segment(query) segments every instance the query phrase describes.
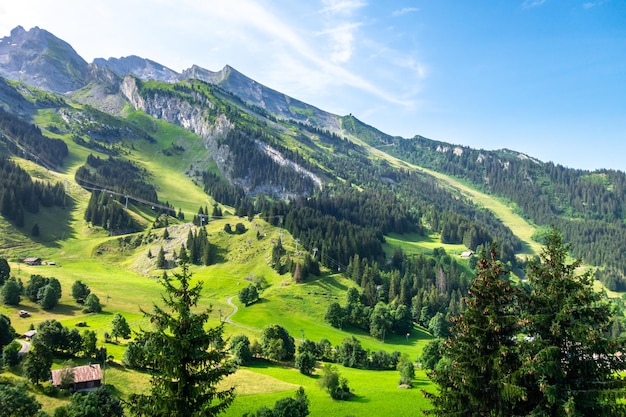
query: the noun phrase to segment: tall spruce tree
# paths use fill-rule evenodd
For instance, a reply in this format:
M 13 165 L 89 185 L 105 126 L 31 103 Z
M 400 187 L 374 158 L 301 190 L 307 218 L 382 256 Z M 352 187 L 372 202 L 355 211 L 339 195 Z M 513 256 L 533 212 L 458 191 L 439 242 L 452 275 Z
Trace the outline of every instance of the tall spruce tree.
M 154 331 L 144 331 L 139 338 L 146 341 L 146 346 L 152 347 L 148 350 L 149 362 L 153 363 L 157 372 L 152 377 L 150 395 L 132 394 L 128 402 L 131 415 L 137 416 L 164 417 L 174 416 L 187 417 L 214 416 L 224 411 L 234 400 L 234 388 L 219 390 L 217 384 L 226 376 L 234 372 L 234 366 L 226 360 L 228 354 L 224 347 L 223 336 L 223 324 L 212 328 L 205 328 L 211 310 L 195 311 L 202 289 L 202 282 L 192 286 L 187 253 L 183 250 L 180 254 L 180 266 L 182 271 L 170 278 L 165 275 L 160 279 L 166 293 L 162 296 L 164 307 L 153 305 L 153 312 L 143 312 L 155 327 Z
M 431 379 L 439 385 L 440 390 L 438 395 L 425 394 L 432 399 L 434 408 L 433 413 L 440 416 L 507 416 L 514 415 L 515 405 L 524 398 L 524 389 L 515 383 L 514 375 L 519 366 L 518 359 L 516 337 L 519 332 L 517 292 L 510 284 L 507 271 L 504 266 L 497 258 L 496 247 L 492 246 L 490 252 L 482 251 L 477 270 L 477 275 L 469 291 L 469 296 L 465 299 L 466 309 L 455 321 L 451 337 L 444 342 L 444 356 L 435 370 L 431 375 Z
M 625 370 L 626 364 L 617 352 L 621 351 L 618 342 L 607 338 L 612 322 L 612 309 L 604 294 L 594 290 L 594 279 L 590 270 L 578 275 L 581 259 L 568 263 L 569 245 L 564 244 L 561 233 L 553 226 L 545 236 L 545 245 L 539 260 L 529 263 L 527 275 L 530 290 L 524 319 L 525 327 L 524 332 L 529 336 L 521 346 L 523 362 L 520 371 L 527 389 L 527 403 L 524 407 L 530 415 L 573 416 L 609 416 L 626 415 L 624 382 L 617 373 Z

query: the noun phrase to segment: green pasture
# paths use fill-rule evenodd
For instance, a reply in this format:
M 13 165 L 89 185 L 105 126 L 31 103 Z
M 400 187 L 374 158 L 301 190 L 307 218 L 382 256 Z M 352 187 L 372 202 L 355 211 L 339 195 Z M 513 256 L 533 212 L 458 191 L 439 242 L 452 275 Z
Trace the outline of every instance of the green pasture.
M 36 215 L 27 215 L 24 229 L 17 229 L 0 218 L 0 255 L 9 259 L 13 274 L 26 284 L 31 274 L 57 277 L 64 290 L 59 305 L 51 311 L 44 311 L 36 304 L 24 299 L 18 307 L 0 306 L 0 312 L 9 316 L 15 329 L 21 334 L 44 320 L 55 319 L 71 329 L 79 322 L 86 322 L 86 329 L 97 331 L 99 346 L 105 346 L 112 359 L 105 369 L 106 382 L 123 398 L 132 392 L 146 391 L 150 374 L 124 368 L 121 363 L 127 339 L 105 344 L 103 334 L 110 331 L 114 313 L 122 313 L 133 330 L 150 327 L 142 312 L 160 301 L 162 289 L 157 280 L 164 272 L 171 274 L 178 271 L 157 269 L 155 257 L 162 246 L 168 259 L 185 243 L 190 226 L 173 220 L 168 228 L 170 239 L 163 239 L 163 229 L 149 229 L 154 220 L 151 209 L 134 206 L 139 221 L 146 225 L 146 231 L 127 236 L 111 236 L 100 228 L 90 227 L 82 218 L 90 195 L 75 183 L 74 174 L 90 153 L 106 156 L 75 144 L 68 136 L 45 131 L 51 136 L 63 139 L 71 150 L 62 172 L 48 171 L 30 162 L 16 159 L 33 177 L 43 180 L 69 182 L 69 205 L 63 209 L 43 209 Z M 218 247 L 215 265 L 191 267 L 194 279 L 203 282 L 203 295 L 198 309 L 212 308 L 208 326 L 216 326 L 230 316 L 224 327 L 226 338 L 242 332 L 255 340 L 264 326 L 277 323 L 285 327 L 298 343 L 304 338 L 317 341 L 325 337 L 335 346 L 354 334 L 367 350 L 400 351 L 414 361 L 432 336 L 417 326 L 409 335 L 389 335 L 382 342 L 357 329 L 336 329 L 325 322 L 324 315 L 330 302 L 344 303 L 346 290 L 355 285 L 351 280 L 326 270 L 320 277 L 311 277 L 304 284 L 295 284 L 290 274 L 278 275 L 270 266 L 271 248 L 279 238 L 289 253 L 296 254 L 296 243 L 289 234 L 257 218 L 252 221 L 230 215 L 225 209 L 225 218 L 211 220 L 206 226 L 210 242 Z M 334 401 L 317 386 L 317 376 L 306 377 L 291 367 L 259 362 L 243 368 L 223 382 L 223 386 L 236 386 L 238 397 L 226 415 L 236 417 L 265 405 L 271 407 L 277 399 L 292 395 L 302 385 L 311 401 L 311 416 L 365 415 L 370 416 L 402 416 L 416 415 L 429 406 L 421 391 L 435 389 L 422 371 L 418 370 L 414 389 L 398 389 L 399 372 L 395 371 L 370 371 L 338 367 L 356 395 L 349 401 Z M 146 170 L 156 186 L 159 197 L 184 212 L 188 223 L 201 205 L 211 207 L 213 202 L 185 172 L 193 173 L 196 166 L 215 168 L 208 160 L 209 152 L 200 138 L 172 125 L 152 119 L 140 112 L 129 112 L 128 120 L 153 135 L 156 144 L 144 140 L 126 141 L 125 155 Z M 530 237 L 534 228 L 514 213 L 514 209 L 488 195 L 477 192 L 449 177 L 430 172 L 479 205 L 494 212 L 526 243 L 528 254 L 537 250 Z M 436 235 L 386 235 L 385 253 L 390 257 L 398 246 L 407 254 L 432 253 L 434 248 L 443 247 L 449 255 L 458 255 L 467 249 L 462 245 L 443 245 Z M 71 297 L 71 285 L 80 279 L 98 296 L 103 307 L 102 314 L 85 314 Z M 244 308 L 236 293 L 260 277 L 269 285 L 261 293 L 259 303 Z M 67 401 L 67 397 L 52 398 L 44 395 L 39 387 L 31 390 L 49 412 Z M 46 125 L 60 123 L 58 113 L 43 110 L 36 116 L 44 131 Z M 242 223 L 248 231 L 240 235 L 223 232 L 226 223 Z M 28 266 L 18 261 L 31 255 L 55 265 Z M 29 232 L 36 221 L 42 236 L 33 239 Z M 30 318 L 19 318 L 19 308 L 31 312 Z M 4 371 L 6 375 L 18 377 L 18 370 Z
M 268 385 L 268 392 L 262 394 L 248 393 L 248 387 L 253 381 L 241 378 L 237 379 L 236 390 L 239 394 L 234 403 L 226 412 L 224 416 L 240 416 L 245 412 L 255 410 L 263 406 L 272 407 L 278 399 L 294 395 L 299 386 L 303 387 L 310 401 L 311 416 L 407 416 L 418 415 L 429 407 L 429 402 L 425 398 L 421 390 L 433 391 L 434 387 L 422 371 L 417 370 L 413 389 L 403 389 L 398 387 L 399 373 L 395 371 L 372 371 L 347 368 L 336 365 L 342 377 L 346 377 L 355 396 L 347 401 L 335 401 L 318 386 L 319 368 L 313 376 L 304 376 L 293 368 L 270 365 L 261 361 L 253 366 L 241 368 L 251 377 L 258 378 L 263 385 Z M 281 388 L 279 392 L 269 392 L 276 387 Z
M 385 236 L 386 243 L 383 248 L 384 248 L 386 256 L 390 258 L 393 254 L 396 248 L 401 248 L 404 254 L 408 255 L 417 254 L 432 255 L 434 249 L 439 248 L 443 248 L 448 255 L 460 257 L 459 256 L 469 249 L 462 244 L 447 244 L 441 243 L 440 234 L 436 233 L 431 233 L 425 236 L 420 235 L 416 233 L 402 235 L 394 233 Z
M 492 195 L 487 194 L 477 190 L 450 176 L 443 174 L 421 167 L 414 167 L 441 180 L 451 188 L 458 191 L 462 196 L 468 199 L 478 206 L 490 210 L 504 225 L 509 227 L 512 231 L 523 243 L 523 249 L 520 254 L 525 255 L 538 255 L 541 249 L 541 245 L 530 238 L 537 228 L 515 212 L 515 207 Z

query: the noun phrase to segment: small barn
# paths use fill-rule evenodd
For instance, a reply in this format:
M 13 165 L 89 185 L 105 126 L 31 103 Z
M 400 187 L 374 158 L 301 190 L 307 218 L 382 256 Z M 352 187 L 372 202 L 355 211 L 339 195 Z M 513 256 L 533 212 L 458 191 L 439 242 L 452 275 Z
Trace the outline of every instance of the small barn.
M 462 252 L 460 256 L 465 259 L 472 257 L 474 254 L 474 252 L 472 251 L 464 251 L 466 252 Z
M 80 392 L 91 391 L 101 386 L 101 383 L 103 375 L 99 364 L 90 364 L 83 366 L 79 366 L 72 368 L 73 376 L 73 382 L 69 388 L 70 392 Z M 57 387 L 61 388 L 62 382 L 63 374 L 67 372 L 67 368 L 65 369 L 60 369 L 51 371 L 52 377 L 52 384 Z
M 21 339 L 22 338 L 29 341 L 34 337 L 37 332 L 37 330 L 29 330 L 21 335 Z
M 32 266 L 38 266 L 42 264 L 42 262 L 41 258 L 33 257 L 30 257 L 22 259 L 22 262 Z

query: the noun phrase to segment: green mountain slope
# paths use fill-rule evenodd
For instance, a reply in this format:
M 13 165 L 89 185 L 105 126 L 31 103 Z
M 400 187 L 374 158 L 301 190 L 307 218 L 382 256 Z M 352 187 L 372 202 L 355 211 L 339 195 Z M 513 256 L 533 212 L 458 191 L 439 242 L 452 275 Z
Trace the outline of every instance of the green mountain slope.
M 14 306 L 0 306 L 20 333 L 47 319 L 57 319 L 68 327 L 85 320 L 116 363 L 107 377 L 123 396 L 147 384 L 147 375 L 119 366 L 127 343 L 104 343 L 113 312 L 122 312 L 133 328 L 148 326 L 140 311 L 159 299 L 160 288 L 154 277 L 173 272 L 181 249 L 192 255 L 194 279 L 205 280 L 203 306 L 213 305 L 211 326 L 225 320 L 227 335 L 244 333 L 254 340 L 265 325 L 280 322 L 296 339 L 327 340 L 335 347 L 352 335 L 368 350 L 369 368 L 377 351 L 399 352 L 415 359 L 432 333 L 444 332 L 450 318 L 459 312 L 473 274 L 473 258 L 460 255 L 497 241 L 504 261 L 521 276 L 526 257 L 536 255 L 542 227 L 554 222 L 563 229 L 575 253 L 599 268 L 599 276 L 610 290 L 623 290 L 625 265 L 616 249 L 625 243 L 623 173 L 608 171 L 587 172 L 571 170 L 509 151 L 476 150 L 418 137 L 410 139 L 389 136 L 351 116 L 338 117 L 259 85 L 232 69 L 213 76 L 197 68 L 181 80 L 164 70 L 169 82 L 142 79 L 93 64 L 72 93 L 61 95 L 0 77 L 0 257 L 9 259 L 12 274 L 27 283 L 32 273 L 57 277 L 64 288 L 59 307 L 47 312 L 26 298 L 19 305 L 31 312 L 31 318 L 21 321 Z M 272 402 L 298 384 L 312 391 L 315 414 L 336 414 L 411 415 L 417 410 L 406 408 L 416 394 L 396 388 L 396 372 L 345 368 L 363 400 L 337 405 L 316 390 L 315 382 L 292 370 L 258 364 L 245 370 L 257 377 L 236 379 L 243 393 L 229 416 Z M 104 314 L 87 314 L 72 300 L 69 289 L 78 278 L 88 284 L 104 305 Z M 237 300 L 238 291 L 254 282 L 261 291 L 261 301 L 246 308 Z M 381 332 L 370 324 L 373 314 L 387 314 L 389 325 Z M 19 261 L 27 257 L 42 257 L 46 265 L 32 267 Z M 66 401 L 39 396 L 49 410 Z M 325 319 L 331 306 L 338 304 L 342 317 Z M 137 57 L 123 65 L 144 65 Z M 432 388 L 420 371 L 420 383 Z

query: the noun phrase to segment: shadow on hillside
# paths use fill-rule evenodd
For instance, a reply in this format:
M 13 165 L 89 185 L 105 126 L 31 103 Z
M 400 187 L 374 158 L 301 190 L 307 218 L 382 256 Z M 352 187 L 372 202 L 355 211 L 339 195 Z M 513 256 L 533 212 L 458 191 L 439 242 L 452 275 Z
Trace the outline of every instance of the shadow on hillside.
M 24 236 L 41 245 L 48 248 L 61 248 L 60 241 L 76 238 L 76 234 L 74 230 L 70 225 L 72 218 L 72 214 L 75 204 L 74 200 L 68 196 L 66 207 L 56 207 L 46 208 L 42 207 L 37 214 L 25 213 L 25 226 L 19 229 L 24 235 Z M 33 235 L 33 231 L 35 224 L 39 230 L 38 235 Z
M 255 358 L 252 363 L 251 363 L 245 366 L 248 368 L 253 369 L 265 369 L 278 366 L 279 365 L 268 360 L 261 358 Z
M 423 379 L 424 378 L 420 378 L 418 379 L 414 379 L 412 382 L 412 389 L 424 388 L 428 387 L 432 387 L 433 383 L 431 380 L 427 378 Z
M 51 310 L 56 314 L 57 314 L 69 316 L 73 316 L 77 314 L 82 312 L 83 307 L 74 305 L 62 304 L 58 304 Z
M 322 288 L 330 291 L 331 289 L 341 291 L 347 291 L 348 287 L 329 276 L 323 276 L 319 278 L 309 282 L 312 284 L 316 284 Z
M 368 398 L 367 397 L 355 394 L 352 397 L 346 401 L 360 403 L 368 403 L 372 401 Z
M 214 260 L 213 264 L 219 264 L 227 262 L 227 260 L 226 256 L 228 252 L 225 248 L 220 247 L 216 247 L 214 251 Z
M 533 249 L 529 244 L 528 242 L 524 241 L 522 241 L 521 244 L 521 250 L 518 252 L 523 255 L 531 256 L 535 253 Z

